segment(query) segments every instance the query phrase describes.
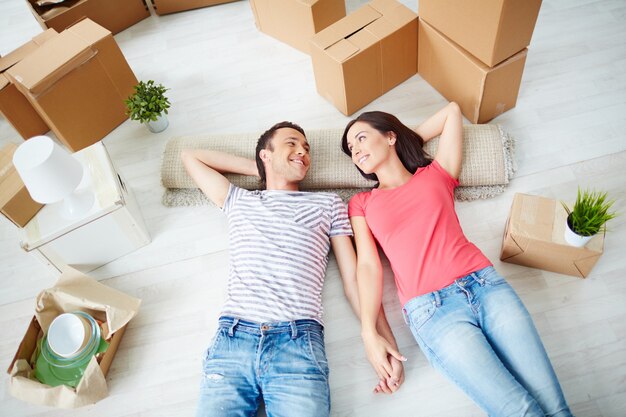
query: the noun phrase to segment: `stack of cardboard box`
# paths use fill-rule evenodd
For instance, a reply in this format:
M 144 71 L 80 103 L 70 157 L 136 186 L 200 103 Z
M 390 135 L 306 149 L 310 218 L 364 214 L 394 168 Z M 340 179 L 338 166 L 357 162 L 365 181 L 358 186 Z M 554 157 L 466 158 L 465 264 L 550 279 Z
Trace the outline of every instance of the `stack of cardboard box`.
M 33 107 L 39 116 L 65 146 L 73 151 L 82 149 L 100 140 L 121 123 L 127 119 L 126 110 L 123 100 L 133 93 L 137 80 L 110 31 L 87 18 L 58 34 L 52 33 L 44 44 L 33 40 L 38 46 L 4 73 L 13 86 L 21 93 L 20 102 L 27 100 L 31 107 L 23 104 L 24 114 L 32 114 Z M 48 130 L 42 126 L 39 132 L 29 132 L 25 139 L 32 133 L 41 133 Z
M 418 71 L 420 75 L 450 101 L 456 101 L 460 106 L 465 117 L 473 123 L 484 123 L 514 107 L 516 103 L 527 53 L 542 0 L 476 0 L 469 2 L 465 0 L 419 0 L 420 24 L 419 28 Z

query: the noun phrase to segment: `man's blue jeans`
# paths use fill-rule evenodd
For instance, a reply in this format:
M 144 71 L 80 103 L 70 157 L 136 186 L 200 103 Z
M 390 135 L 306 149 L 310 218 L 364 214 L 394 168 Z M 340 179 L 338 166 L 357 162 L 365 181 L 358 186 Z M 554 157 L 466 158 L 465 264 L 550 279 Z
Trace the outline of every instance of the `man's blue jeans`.
M 510 285 L 490 266 L 457 280 L 441 290 L 413 298 L 403 307 L 404 317 L 421 349 L 432 365 L 464 390 L 490 416 L 571 416 L 555 373 L 528 312 Z
M 221 317 L 216 335 L 206 354 L 197 413 L 197 417 L 233 417 L 254 416 L 262 398 L 268 417 L 319 417 L 328 416 L 330 412 L 330 392 L 328 380 L 329 372 L 325 351 L 322 325 L 313 320 L 259 324 L 228 317 Z

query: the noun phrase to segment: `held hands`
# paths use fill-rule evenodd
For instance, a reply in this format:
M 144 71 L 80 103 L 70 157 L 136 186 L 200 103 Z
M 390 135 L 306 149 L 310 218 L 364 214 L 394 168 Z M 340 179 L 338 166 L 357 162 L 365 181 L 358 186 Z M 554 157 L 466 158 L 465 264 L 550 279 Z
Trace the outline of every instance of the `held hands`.
M 391 364 L 392 370 L 392 374 L 390 380 L 380 380 L 377 386 L 375 387 L 373 392 L 376 394 L 381 393 L 391 394 L 398 390 L 400 386 L 404 381 L 404 371 L 402 362 L 397 360 L 394 356 L 389 355 L 388 358 Z
M 394 392 L 398 389 L 404 378 L 402 362 L 406 361 L 406 358 L 401 354 L 384 338 L 377 333 L 364 333 L 363 338 L 366 352 L 369 361 L 376 372 L 380 382 L 373 392 L 384 392 L 389 393 Z

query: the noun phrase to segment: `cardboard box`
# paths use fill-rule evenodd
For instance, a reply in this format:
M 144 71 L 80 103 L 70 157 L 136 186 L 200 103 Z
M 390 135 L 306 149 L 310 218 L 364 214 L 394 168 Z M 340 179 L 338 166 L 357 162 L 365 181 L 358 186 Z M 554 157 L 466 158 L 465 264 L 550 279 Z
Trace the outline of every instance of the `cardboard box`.
M 541 5 L 541 0 L 419 0 L 419 12 L 420 18 L 428 23 L 487 65 L 492 67 L 521 51 L 529 45 Z
M 31 403 L 62 408 L 74 408 L 95 403 L 108 395 L 108 390 L 105 378 L 108 372 L 128 323 L 138 312 L 140 300 L 97 282 L 73 269 L 67 269 L 54 286 L 41 292 L 37 297 L 35 316 L 32 320 L 7 371 L 11 375 L 9 391 L 16 398 Z M 47 330 L 53 319 L 60 314 L 77 310 L 84 311 L 103 323 L 103 336 L 110 344 L 98 363 L 95 355 L 90 361 L 80 382 L 76 388 L 62 385 L 53 387 L 43 384 L 34 378 L 32 365 L 36 359 L 35 353 L 38 341 Z
M 310 54 L 310 42 L 313 35 L 346 16 L 345 1 L 341 0 L 249 0 L 254 14 L 256 26 L 261 31 L 305 53 Z
M 0 212 L 6 217 L 19 227 L 24 227 L 37 213 L 43 206 L 43 205 L 33 200 L 12 163 L 12 157 L 18 145 L 10 143 L 0 150 Z
M 17 89 L 4 74 L 4 72 L 19 62 L 31 53 L 38 49 L 40 45 L 58 35 L 54 29 L 49 29 L 36 36 L 30 41 L 16 49 L 0 59 L 0 111 L 11 124 L 24 139 L 43 134 L 50 130 L 46 123 L 38 114 L 29 102 Z
M 457 102 L 466 118 L 472 123 L 485 123 L 503 113 L 515 107 L 518 95 L 527 54 L 525 49 L 492 68 L 477 59 L 424 21 L 420 19 L 419 29 L 418 70 L 419 74 L 448 100 Z
M 311 42 L 311 50 L 316 86 L 319 93 L 346 115 L 350 115 L 410 77 L 417 72 L 417 24 L 417 15 L 408 8 L 394 0 L 374 0 L 314 36 Z
M 113 33 L 117 33 L 150 16 L 150 12 L 145 0 L 67 0 L 55 6 L 38 6 L 35 0 L 26 0 L 31 11 L 42 28 L 53 28 L 60 32 L 71 26 L 86 17 L 99 24 Z
M 113 37 L 111 32 L 89 19 L 85 19 L 51 39 L 6 72 L 7 76 L 27 98 L 50 127 L 60 141 L 73 151 L 79 150 L 100 140 L 116 127 L 127 119 L 124 100 L 133 93 L 137 80 Z
M 567 244 L 564 239 L 564 230 L 566 226 L 567 213 L 560 202 L 547 198 L 517 193 L 514 198 L 504 234 L 500 258 L 502 261 L 584 278 L 587 277 L 603 252 L 604 234 L 599 234 L 593 237 L 586 246 L 579 248 Z
M 151 0 L 154 11 L 158 15 L 163 15 L 182 11 L 200 8 L 220 4 L 232 2 L 237 0 Z

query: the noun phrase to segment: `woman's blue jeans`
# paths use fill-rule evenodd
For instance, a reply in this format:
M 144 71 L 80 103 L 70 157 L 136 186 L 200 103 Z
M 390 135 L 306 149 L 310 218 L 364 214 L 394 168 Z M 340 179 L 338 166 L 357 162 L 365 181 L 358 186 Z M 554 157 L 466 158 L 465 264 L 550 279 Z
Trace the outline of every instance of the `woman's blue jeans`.
M 416 297 L 407 302 L 403 309 L 404 317 L 420 347 L 432 365 L 460 387 L 490 416 L 571 416 L 556 375 L 528 312 L 510 285 L 490 266 L 457 280 L 441 290 Z
M 302 320 L 274 323 L 254 323 L 228 317 L 221 317 L 214 341 L 207 351 L 204 366 L 197 413 L 197 417 L 242 417 L 255 416 L 261 400 L 265 402 L 265 410 L 268 417 L 324 417 L 330 414 L 330 392 L 328 380 L 329 371 L 325 351 L 323 329 L 319 323 L 313 320 Z

